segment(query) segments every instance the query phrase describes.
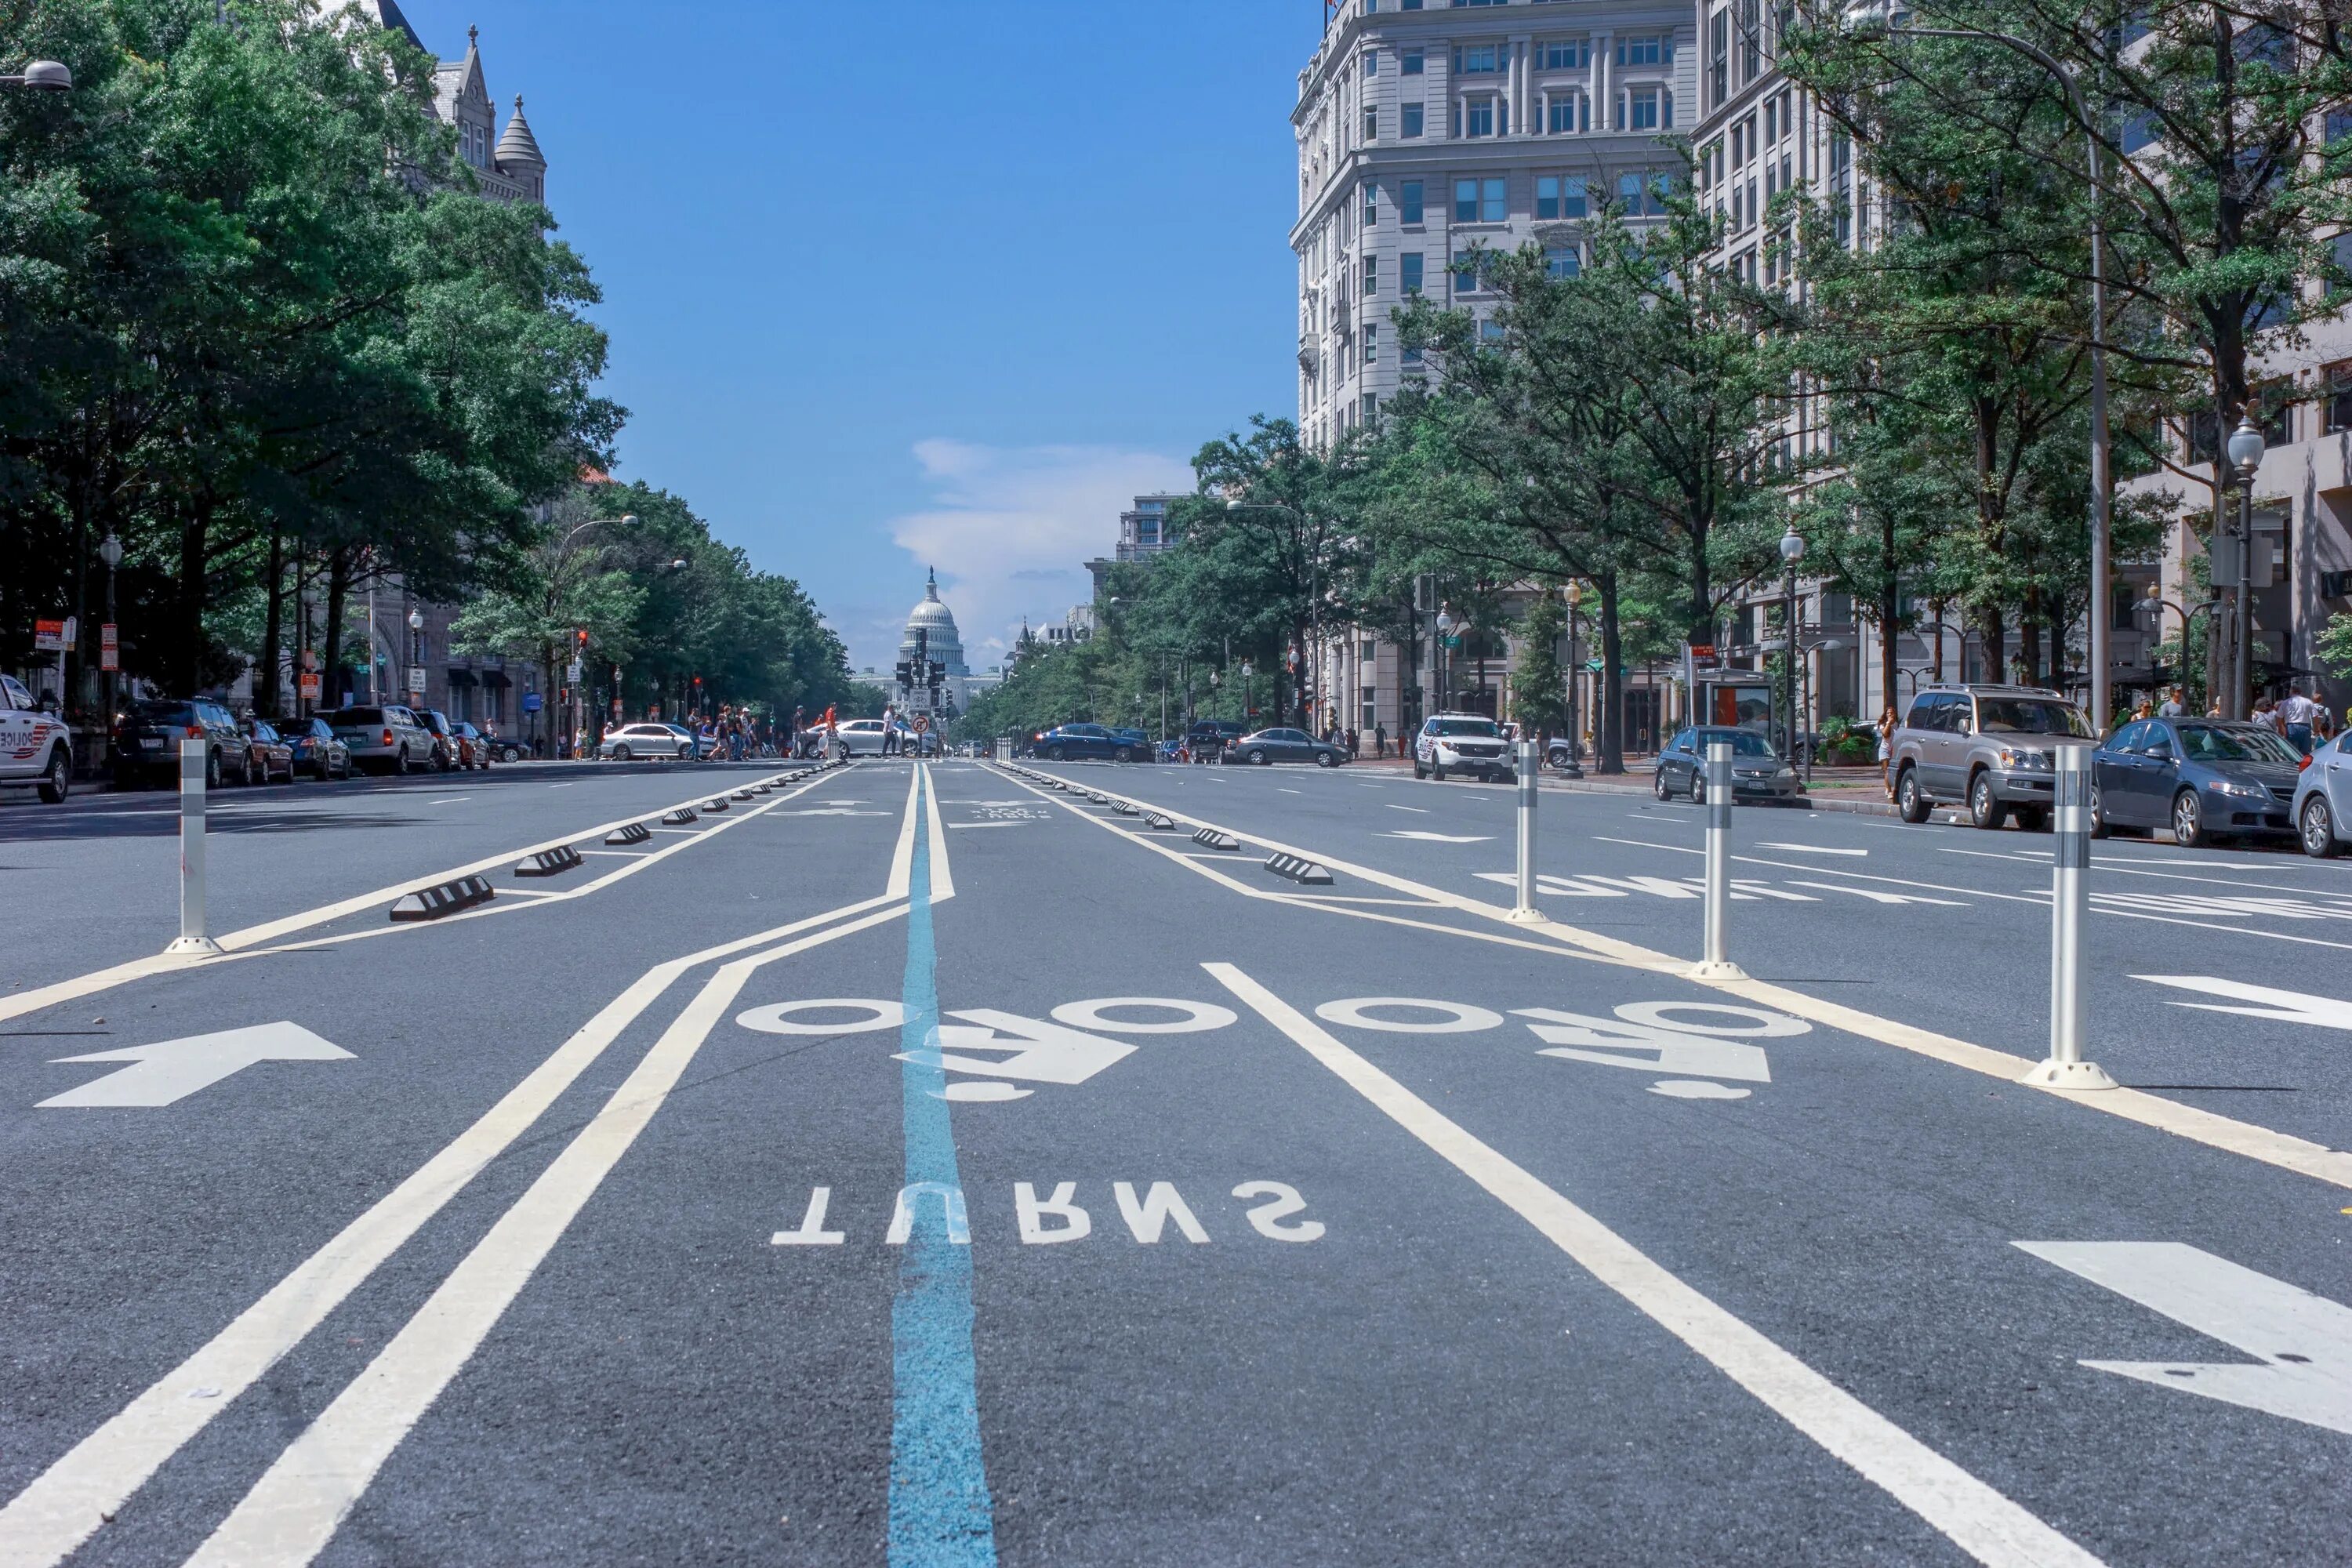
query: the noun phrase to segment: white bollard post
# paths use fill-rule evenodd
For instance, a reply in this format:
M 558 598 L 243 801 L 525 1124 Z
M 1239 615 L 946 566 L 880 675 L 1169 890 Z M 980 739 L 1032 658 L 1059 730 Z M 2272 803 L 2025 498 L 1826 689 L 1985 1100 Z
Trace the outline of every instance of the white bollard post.
M 2091 747 L 2065 746 L 2056 752 L 2050 1057 L 2028 1074 L 2023 1081 L 2042 1087 L 2088 1090 L 2117 1088 L 2116 1081 L 2095 1063 L 2083 1059 L 2082 1044 L 2087 1008 L 2081 973 L 2082 932 L 2087 912 L 2086 876 L 2091 839 Z
M 1727 958 L 1730 838 L 1732 816 L 1732 747 L 1727 740 L 1712 740 L 1708 745 L 1705 765 L 1706 862 L 1704 917 L 1705 946 L 1703 961 L 1689 972 L 1692 978 L 1709 980 L 1747 980 L 1747 974 Z
M 182 859 L 181 895 L 181 935 L 165 951 L 170 955 L 213 956 L 224 951 L 207 936 L 205 927 L 205 787 L 209 741 L 200 739 L 183 739 L 181 752 L 181 839 Z
M 1517 743 L 1516 761 L 1517 835 L 1517 903 L 1510 919 L 1520 923 L 1543 923 L 1547 918 L 1536 905 L 1535 837 L 1539 752 L 1536 741 L 1523 738 Z

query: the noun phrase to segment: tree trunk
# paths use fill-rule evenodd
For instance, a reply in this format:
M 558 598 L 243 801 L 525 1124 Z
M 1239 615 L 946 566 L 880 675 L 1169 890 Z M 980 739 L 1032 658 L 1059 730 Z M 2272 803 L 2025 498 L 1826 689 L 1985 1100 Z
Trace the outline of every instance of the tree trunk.
M 2026 684 L 2042 684 L 2043 668 L 2041 617 L 2045 607 L 2039 586 L 2028 589 L 2021 612 L 2019 626 L 2020 657 L 2026 668 Z M 2046 683 L 2055 686 L 2054 680 Z
M 343 622 L 347 611 L 351 581 L 349 547 L 338 547 L 330 552 L 328 560 L 328 588 L 321 637 L 323 673 L 322 689 L 332 706 L 348 706 L 352 691 L 345 682 L 341 651 Z
M 1983 610 L 1979 622 L 1979 632 L 1984 643 L 1988 680 L 1996 684 L 2009 679 L 2007 666 L 2006 624 L 2001 609 L 1997 605 L 1989 605 Z
M 280 717 L 278 671 L 283 642 L 283 597 L 284 552 L 282 536 L 273 528 L 269 535 L 267 569 L 265 617 L 259 669 L 256 682 L 255 707 L 257 713 L 268 720 Z
M 183 518 L 180 530 L 178 574 L 179 598 L 173 612 L 178 646 L 174 658 L 181 689 L 193 696 L 203 689 L 205 668 L 202 616 L 205 598 L 206 550 L 212 509 L 208 500 L 194 505 Z
M 1624 773 L 1624 698 L 1622 638 L 1619 617 L 1619 589 L 1615 572 L 1605 572 L 1595 576 L 1600 598 L 1600 625 L 1603 668 L 1601 677 L 1601 722 L 1596 728 L 1596 771 L 1602 775 L 1615 775 Z

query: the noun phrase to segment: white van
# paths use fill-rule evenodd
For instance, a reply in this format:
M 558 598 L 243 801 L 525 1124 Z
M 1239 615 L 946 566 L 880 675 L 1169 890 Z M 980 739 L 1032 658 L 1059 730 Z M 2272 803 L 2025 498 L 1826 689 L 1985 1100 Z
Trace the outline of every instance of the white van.
M 0 785 L 35 785 L 42 800 L 54 805 L 67 799 L 72 773 L 69 728 L 59 719 L 37 709 L 31 695 L 15 679 L 0 674 Z

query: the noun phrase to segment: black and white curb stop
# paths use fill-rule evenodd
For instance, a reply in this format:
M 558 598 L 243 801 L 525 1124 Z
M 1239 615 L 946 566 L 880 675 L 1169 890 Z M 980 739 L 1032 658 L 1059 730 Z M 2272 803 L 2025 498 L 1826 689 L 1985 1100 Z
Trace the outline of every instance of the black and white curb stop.
M 690 807 L 679 807 L 667 814 L 660 819 L 663 824 L 668 826 L 682 826 L 691 824 L 698 820 L 698 814 Z
M 1297 856 L 1285 853 L 1275 853 L 1265 862 L 1265 869 L 1303 885 L 1330 886 L 1333 879 L 1330 872 L 1323 867 Z
M 1086 792 L 1088 799 L 1091 803 L 1100 805 L 1110 805 L 1109 797 L 1101 792 L 1089 790 Z
M 1112 810 L 1115 814 L 1123 816 L 1135 816 L 1139 815 L 1139 808 L 1129 802 L 1118 799 L 1115 799 L 1109 802 Z
M 541 878 L 553 876 L 583 865 L 583 858 L 576 848 L 567 845 L 549 850 L 538 852 L 514 868 L 519 877 Z
M 754 798 L 754 792 L 747 788 L 732 792 L 732 798 L 737 801 L 748 802 Z
M 1192 836 L 1195 842 L 1211 848 L 1224 851 L 1238 850 L 1241 847 L 1241 841 L 1234 836 L 1208 827 L 1197 828 Z
M 390 919 L 394 921 L 413 921 L 435 920 L 491 900 L 495 895 L 493 887 L 481 876 L 469 876 L 404 895 L 391 907 Z
M 630 823 L 606 836 L 604 841 L 607 846 L 624 846 L 638 844 L 647 841 L 651 836 L 649 829 L 641 823 Z
M 707 814 L 719 814 L 730 810 L 730 804 L 726 796 L 719 796 L 706 801 L 700 809 Z
M 1146 813 L 1146 823 L 1149 827 L 1157 831 L 1167 831 L 1175 830 L 1178 826 L 1177 822 L 1172 818 L 1158 812 Z

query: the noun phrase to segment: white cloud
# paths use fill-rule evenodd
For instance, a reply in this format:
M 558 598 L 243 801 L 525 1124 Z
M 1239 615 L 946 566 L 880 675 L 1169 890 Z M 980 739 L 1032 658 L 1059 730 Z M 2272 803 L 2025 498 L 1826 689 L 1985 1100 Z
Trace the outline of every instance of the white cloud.
M 937 567 L 942 597 L 954 612 L 971 665 L 977 669 L 995 662 L 1016 637 L 1024 614 L 1034 628 L 1060 620 L 1068 608 L 1092 595 L 1085 561 L 1109 553 L 1118 541 L 1118 516 L 1138 495 L 1193 489 L 1190 465 L 1163 455 L 1098 447 L 998 447 L 945 439 L 919 442 L 913 450 L 932 494 L 931 506 L 891 521 L 890 537 L 910 558 L 908 608 L 919 596 L 924 568 Z M 894 658 L 906 612 L 901 608 L 845 627 L 855 664 L 886 666 Z

